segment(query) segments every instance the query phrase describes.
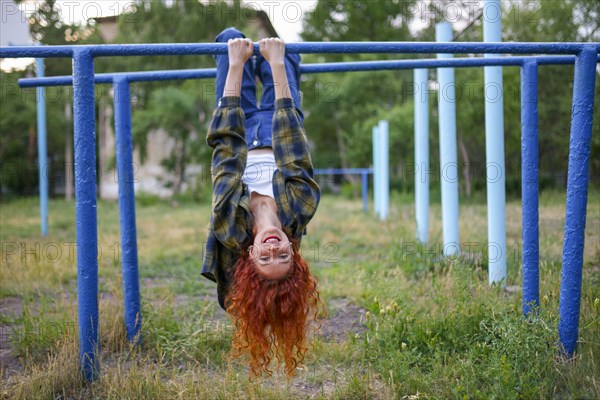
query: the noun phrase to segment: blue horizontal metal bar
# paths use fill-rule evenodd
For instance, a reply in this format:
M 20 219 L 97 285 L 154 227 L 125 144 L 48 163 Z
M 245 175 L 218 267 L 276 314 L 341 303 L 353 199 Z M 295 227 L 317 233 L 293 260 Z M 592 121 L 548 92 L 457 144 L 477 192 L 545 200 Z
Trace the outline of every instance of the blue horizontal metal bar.
M 304 74 L 316 73 L 388 70 L 422 68 L 458 67 L 477 67 L 493 65 L 512 66 L 520 66 L 524 63 L 534 60 L 540 65 L 574 64 L 576 56 L 530 56 L 528 57 L 509 57 L 475 58 L 434 59 L 406 60 L 368 61 L 304 64 L 300 66 L 300 72 Z M 213 68 L 201 69 L 176 70 L 162 71 L 147 71 L 124 73 L 109 73 L 95 74 L 95 84 L 111 84 L 116 77 L 124 76 L 130 82 L 176 80 L 213 78 L 217 71 Z M 58 76 L 42 78 L 24 78 L 19 80 L 19 87 L 58 86 L 72 86 L 72 76 Z M 597 60 L 600 62 L 600 55 Z
M 9 47 L 0 47 L 0 58 L 27 58 L 31 57 L 36 58 L 67 58 L 73 56 L 73 46 L 11 46 Z
M 315 169 L 314 172 L 317 175 L 321 175 L 342 174 L 373 174 L 373 168 L 328 168 L 330 169 L 324 168 L 326 169 Z
M 167 75 L 164 71 L 147 71 L 128 73 L 123 73 L 129 82 L 151 81 L 174 80 L 213 78 L 216 76 L 216 69 L 212 68 L 207 68 L 203 69 L 183 70 L 175 70 L 167 71 Z
M 534 58 L 538 65 L 552 65 L 563 64 L 561 65 L 570 64 L 574 64 L 576 58 L 573 56 L 531 56 L 527 57 L 522 57 L 522 64 L 527 63 Z M 597 57 L 597 62 L 600 63 L 600 53 Z M 571 60 L 568 63 L 567 60 Z M 492 58 L 487 58 L 490 59 Z M 563 59 L 561 60 L 558 59 Z
M 152 81 L 179 80 L 213 78 L 216 76 L 216 69 L 212 68 L 204 69 L 171 70 L 157 71 L 144 71 L 124 73 L 101 73 L 95 75 L 95 84 L 111 84 L 116 80 L 120 78 L 125 78 L 129 83 L 133 82 Z M 25 87 L 48 86 L 71 86 L 73 81 L 71 76 L 57 76 L 53 77 L 48 77 L 43 80 L 37 80 L 33 78 L 24 78 L 19 80 L 19 86 L 25 88 Z
M 447 67 L 471 67 L 494 66 L 521 66 L 523 63 L 534 60 L 540 65 L 557 65 L 574 64 L 575 60 L 575 56 L 530 56 L 526 57 L 503 57 L 481 58 L 471 58 L 435 59 L 376 61 L 348 62 L 305 64 L 300 67 L 301 73 L 314 73 L 337 72 L 390 70 L 399 69 L 444 68 Z M 597 60 L 600 62 L 600 55 Z
M 286 44 L 286 52 L 291 53 L 315 54 L 320 53 L 444 53 L 477 53 L 506 54 L 510 53 L 521 54 L 577 54 L 585 48 L 593 48 L 596 52 L 600 52 L 600 43 L 540 43 L 524 43 L 514 42 L 492 43 L 468 42 L 461 43 L 455 42 L 444 43 L 426 42 L 301 42 Z M 45 58 L 56 57 L 71 57 L 74 51 L 89 51 L 94 56 L 184 55 L 215 54 L 227 54 L 227 43 L 201 43 L 181 44 L 144 44 L 57 46 L 26 46 L 0 47 L 0 58 L 41 57 Z M 258 46 L 256 42 L 254 52 L 258 54 Z

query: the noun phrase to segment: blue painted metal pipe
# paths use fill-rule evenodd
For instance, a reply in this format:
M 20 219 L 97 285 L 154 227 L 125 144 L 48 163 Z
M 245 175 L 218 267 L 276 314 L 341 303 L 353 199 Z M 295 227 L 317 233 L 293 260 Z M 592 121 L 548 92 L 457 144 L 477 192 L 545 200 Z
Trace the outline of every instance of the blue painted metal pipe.
M 362 191 L 362 197 L 363 211 L 367 212 L 368 210 L 368 173 L 364 171 L 361 175 Z
M 48 188 L 50 172 L 50 165 L 48 164 L 47 151 L 46 99 L 44 87 L 36 87 L 37 109 L 37 136 L 38 158 L 38 167 L 40 203 L 40 212 L 41 232 L 42 236 L 48 236 Z M 36 76 L 41 79 L 45 74 L 45 64 L 43 58 L 36 58 Z
M 145 71 L 121 73 L 101 73 L 95 75 L 95 84 L 112 84 L 115 79 L 125 78 L 130 82 L 162 81 L 171 80 L 202 79 L 216 77 L 216 69 L 212 68 L 204 69 L 171 70 L 159 71 Z M 29 87 L 36 86 L 41 82 L 45 86 L 67 86 L 72 85 L 72 76 L 55 76 L 57 77 L 44 78 L 44 80 L 37 81 L 32 78 L 24 78 L 19 83 L 19 87 Z
M 439 86 L 438 95 L 439 121 L 440 149 L 440 167 L 443 237 L 443 253 L 446 257 L 460 254 L 459 229 L 458 184 L 457 144 L 456 133 L 456 101 L 454 68 L 438 68 L 438 82 Z M 441 42 L 452 40 L 453 34 L 451 25 L 446 22 L 436 24 L 436 39 Z M 438 54 L 438 58 L 451 58 L 451 54 Z
M 414 53 L 542 53 L 559 54 L 577 54 L 584 49 L 589 53 L 593 52 L 593 58 L 596 63 L 600 44 L 560 43 L 498 43 L 484 45 L 480 43 L 351 43 L 335 43 L 303 43 L 287 45 L 288 53 L 319 53 L 336 52 L 351 53 L 393 53 L 397 52 Z M 227 48 L 208 48 L 209 44 L 195 44 L 191 45 L 134 45 L 111 47 L 111 45 L 95 46 L 54 46 L 33 48 L 0 48 L 0 57 L 14 58 L 19 57 L 69 57 L 74 56 L 76 65 L 80 61 L 85 60 L 84 64 L 90 67 L 91 74 L 83 67 L 75 65 L 75 104 L 81 103 L 80 109 L 87 108 L 91 116 L 91 126 L 94 127 L 93 112 L 93 56 L 124 55 L 193 54 L 225 53 Z M 86 129 L 85 113 L 81 112 L 75 122 L 76 129 L 75 138 L 84 138 L 87 134 L 93 137 L 93 130 Z M 87 240 L 80 240 L 80 223 L 85 222 L 93 222 L 94 232 L 96 228 L 95 197 L 93 220 L 87 221 L 78 217 L 78 260 L 82 259 L 80 249 Z M 90 157 L 88 144 L 82 149 L 78 149 L 76 140 L 76 162 Z M 84 335 L 88 325 L 81 321 L 86 320 L 80 303 L 80 345 L 82 338 L 93 336 Z M 570 217 L 569 211 L 573 206 L 569 207 L 569 199 L 573 196 L 568 194 L 566 232 L 568 226 L 575 224 Z M 89 203 L 85 207 L 77 205 L 77 217 L 90 210 Z M 572 124 L 572 149 L 576 122 L 585 117 L 580 116 L 574 117 Z M 83 371 L 89 371 L 93 361 L 86 367 L 84 363 L 87 359 L 81 358 Z M 90 269 L 82 269 L 78 261 L 78 278 L 89 278 L 79 271 Z M 95 297 L 97 310 L 97 261 L 96 264 L 96 288 Z M 76 175 L 83 176 L 83 169 L 76 169 Z M 97 317 L 96 322 L 91 317 L 92 327 L 97 326 Z M 563 303 L 563 289 L 561 285 L 561 308 Z M 585 107 L 585 103 L 578 103 L 577 107 L 581 108 Z M 94 235 L 94 244 L 97 244 L 97 231 Z M 567 252 L 563 250 L 563 267 L 565 266 L 564 257 Z M 578 96 L 589 102 L 590 98 L 583 96 Z M 79 352 L 85 352 L 82 344 Z M 589 158 L 582 161 L 589 164 Z M 78 288 L 84 285 L 78 281 Z M 576 302 L 579 304 L 580 291 Z M 85 90 L 83 82 L 89 86 Z M 587 198 L 587 185 L 584 192 Z M 567 249 L 567 242 L 565 237 L 565 249 Z M 569 246 L 578 246 L 576 242 Z M 581 263 L 579 263 L 579 272 L 581 272 Z M 593 101 L 593 91 L 590 99 Z M 591 121 L 591 107 L 589 111 Z M 589 75 L 586 69 L 585 76 Z M 88 357 L 87 360 L 96 360 Z M 94 167 L 90 171 L 96 171 Z M 581 275 L 578 282 L 581 283 Z
M 480 54 L 486 53 L 503 54 L 576 54 L 586 46 L 591 46 L 596 52 L 600 51 L 600 43 L 593 44 L 552 42 L 544 43 L 482 43 L 476 42 L 448 43 L 420 42 L 303 42 L 286 44 L 287 53 L 310 54 L 341 53 L 400 53 L 413 54 L 417 53 Z M 24 46 L 0 47 L 0 58 L 42 57 L 46 58 L 61 57 L 71 57 L 74 51 L 88 50 L 93 56 L 131 56 L 154 55 L 176 55 L 227 54 L 227 43 L 194 43 L 188 44 L 180 43 L 178 44 L 140 44 L 82 45 L 38 46 L 34 47 Z M 258 43 L 255 43 L 254 53 L 259 54 Z
M 205 68 L 203 69 L 177 70 L 167 71 L 148 71 L 125 73 L 120 73 L 121 77 L 126 77 L 129 82 L 156 81 L 172 80 L 176 79 L 179 80 L 194 79 L 211 78 L 216 76 L 216 68 Z M 110 76 L 112 74 L 105 74 L 106 76 Z
M 124 77 L 118 77 L 114 83 L 114 99 L 118 184 L 122 269 L 122 282 L 124 298 L 125 322 L 128 341 L 137 343 L 141 340 L 140 332 L 142 319 L 140 301 L 136 223 L 134 180 L 132 135 L 131 130 L 131 106 L 129 81 Z
M 382 220 L 386 220 L 389 213 L 389 125 L 387 120 L 381 120 L 378 125 L 379 135 L 379 148 L 380 146 L 379 154 L 380 160 L 379 164 L 380 172 L 380 218 Z
M 373 61 L 303 64 L 299 67 L 302 74 L 321 73 L 392 70 L 420 68 L 463 67 L 480 67 L 489 65 L 518 66 L 534 58 L 537 60 L 538 65 L 557 65 L 574 64 L 575 56 L 537 56 L 533 57 L 506 57 L 478 58 L 431 59 L 409 60 Z M 122 73 L 107 73 L 95 74 L 95 84 L 111 84 L 116 77 L 123 75 L 131 82 L 212 78 L 216 76 L 216 69 L 212 68 L 202 69 L 173 70 L 163 71 L 145 71 Z M 72 76 L 56 76 L 41 78 L 24 78 L 19 80 L 19 87 L 56 86 L 67 86 L 72 85 Z
M 522 159 L 521 163 L 522 195 L 522 275 L 523 282 L 522 295 L 522 310 L 524 315 L 528 315 L 539 306 L 539 216 L 538 161 L 539 157 L 538 148 L 538 68 L 535 61 L 525 62 L 521 69 L 521 152 Z
M 343 72 L 372 71 L 405 69 L 455 67 L 480 67 L 488 65 L 494 65 L 519 66 L 525 61 L 534 57 L 538 59 L 541 64 L 572 64 L 576 61 L 574 56 L 532 56 L 524 57 L 495 57 L 488 59 L 480 57 L 459 58 L 449 59 L 429 59 L 366 61 L 326 63 L 303 64 L 300 68 L 301 73 L 307 74 L 312 73 Z
M 381 161 L 381 157 L 380 153 L 381 149 L 379 143 L 380 142 L 379 127 L 375 125 L 372 129 L 373 163 L 373 185 L 374 207 L 375 213 L 380 216 L 381 210 L 380 188 L 381 186 L 381 170 L 379 165 Z
M 368 175 L 373 173 L 373 168 L 330 168 L 328 169 L 315 169 L 314 172 L 315 175 L 336 175 L 357 174 L 361 174 L 362 184 L 362 197 L 363 209 L 366 213 L 368 210 Z
M 78 308 L 79 330 L 79 362 L 83 375 L 89 382 L 98 377 L 100 367 L 97 357 L 99 350 L 98 303 L 98 253 L 96 191 L 96 146 L 94 92 L 94 65 L 92 53 L 81 48 L 73 53 L 74 89 L 74 130 L 76 215 Z
M 577 346 L 581 294 L 583 254 L 585 235 L 586 213 L 588 192 L 590 151 L 593 117 L 594 92 L 596 73 L 596 49 L 592 45 L 587 47 L 576 57 L 574 81 L 572 115 L 570 137 L 568 171 L 567 194 L 560 294 L 559 315 L 559 337 L 564 350 L 568 356 L 573 356 Z
M 414 83 L 415 87 L 414 102 L 414 136 L 415 146 L 414 150 L 415 158 L 415 199 L 416 235 L 418 240 L 422 243 L 428 243 L 429 217 L 429 110 L 428 87 L 428 69 L 414 69 Z
M 322 168 L 320 169 L 314 169 L 314 174 L 319 175 L 327 175 L 334 174 L 332 175 L 354 174 L 373 174 L 373 168 Z
M 506 286 L 507 273 L 506 260 L 506 199 L 505 188 L 506 184 L 504 142 L 503 86 L 502 66 L 485 66 L 484 71 L 485 129 L 486 157 L 486 176 L 488 231 L 488 284 L 500 284 L 502 288 Z M 502 13 L 500 0 L 485 0 L 483 6 L 484 24 L 484 39 L 485 43 L 501 42 L 502 38 L 501 19 Z M 491 54 L 485 54 L 484 57 L 491 57 Z

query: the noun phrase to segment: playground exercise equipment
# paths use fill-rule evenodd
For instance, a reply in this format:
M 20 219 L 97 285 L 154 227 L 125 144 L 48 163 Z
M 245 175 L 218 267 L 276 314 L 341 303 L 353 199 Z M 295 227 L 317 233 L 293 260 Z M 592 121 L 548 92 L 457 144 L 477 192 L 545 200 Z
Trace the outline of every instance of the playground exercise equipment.
M 315 169 L 314 172 L 315 175 L 323 175 L 327 176 L 334 175 L 361 175 L 362 205 L 363 211 L 368 212 L 368 175 L 374 173 L 373 168 L 322 168 L 320 169 Z
M 600 44 L 596 43 L 451 43 L 385 42 L 337 42 L 317 43 L 307 42 L 286 44 L 286 51 L 293 53 L 414 53 L 567 54 L 576 57 L 555 57 L 545 62 L 552 64 L 575 63 L 575 70 L 569 156 L 565 232 L 562 263 L 559 334 L 563 352 L 571 356 L 576 348 L 578 330 L 591 137 L 596 66 Z M 78 295 L 80 366 L 85 378 L 92 381 L 99 372 L 99 363 L 96 357 L 99 347 L 98 316 L 98 289 L 95 133 L 94 100 L 94 57 L 111 56 L 198 54 L 227 54 L 227 45 L 220 43 L 200 43 L 196 44 L 161 44 L 7 47 L 0 48 L 0 57 L 12 58 L 29 57 L 65 57 L 73 59 L 74 114 Z M 537 273 L 538 258 L 537 183 L 537 85 L 537 66 L 543 64 L 543 57 L 493 58 L 471 59 L 397 61 L 397 68 L 437 68 L 510 65 L 520 66 L 522 70 L 522 111 L 525 115 L 522 126 L 523 154 L 522 167 L 531 169 L 523 172 L 523 242 L 524 312 L 538 304 Z M 125 138 L 117 134 L 117 168 L 119 176 L 119 206 L 121 215 L 126 323 L 129 338 L 136 337 L 141 325 L 141 313 L 132 311 L 139 307 L 139 283 L 137 277 L 137 248 L 135 240 L 135 210 L 134 205 L 131 137 Z M 131 130 L 128 74 L 114 74 L 115 97 L 120 97 L 117 127 L 123 133 Z M 372 70 L 388 68 L 373 64 Z M 258 43 L 254 51 L 258 54 Z

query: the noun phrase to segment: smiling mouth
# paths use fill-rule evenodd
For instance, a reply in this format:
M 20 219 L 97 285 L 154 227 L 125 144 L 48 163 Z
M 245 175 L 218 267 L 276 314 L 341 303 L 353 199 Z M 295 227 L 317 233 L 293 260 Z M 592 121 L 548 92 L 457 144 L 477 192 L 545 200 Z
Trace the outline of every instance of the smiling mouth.
M 262 242 L 265 243 L 279 243 L 281 241 L 279 237 L 272 235 L 270 236 L 269 236 Z

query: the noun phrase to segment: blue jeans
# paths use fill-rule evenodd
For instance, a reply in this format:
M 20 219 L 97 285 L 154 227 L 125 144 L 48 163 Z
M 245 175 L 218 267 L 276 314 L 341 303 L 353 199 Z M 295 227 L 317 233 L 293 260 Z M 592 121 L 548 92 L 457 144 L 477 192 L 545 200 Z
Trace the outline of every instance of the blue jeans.
M 265 147 L 272 147 L 272 121 L 275 108 L 275 93 L 272 72 L 269 64 L 262 55 L 250 57 L 244 67 L 241 90 L 241 104 L 246 117 L 246 142 L 249 150 Z M 301 108 L 299 88 L 300 75 L 299 70 L 300 56 L 296 54 L 285 54 L 285 68 L 289 86 L 290 96 L 293 100 L 296 109 L 302 121 L 304 117 Z M 228 55 L 216 55 L 217 72 L 216 77 L 216 107 L 223 95 L 226 78 L 229 67 Z M 236 28 L 227 28 L 216 37 L 216 42 L 226 42 L 230 39 L 247 37 Z M 260 78 L 263 85 L 263 91 L 259 106 L 257 102 L 255 76 Z

